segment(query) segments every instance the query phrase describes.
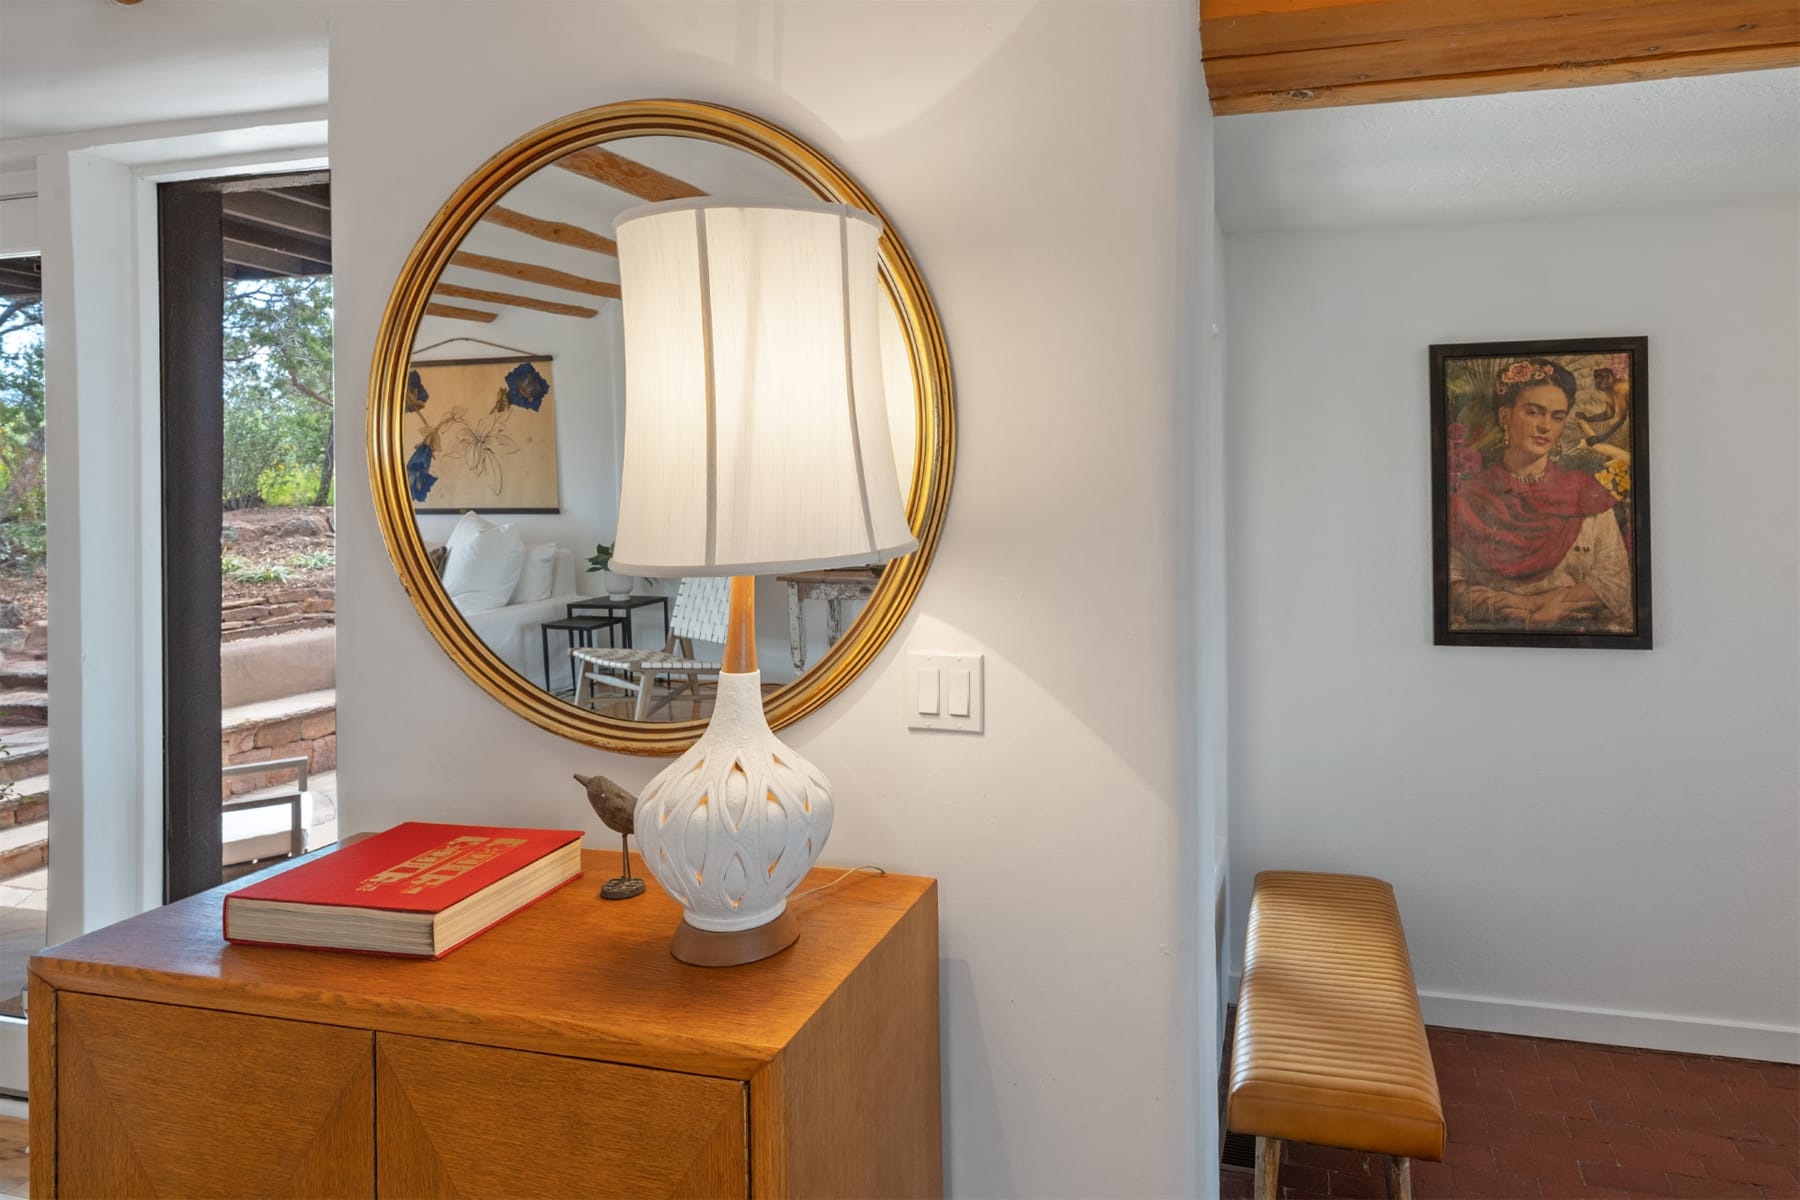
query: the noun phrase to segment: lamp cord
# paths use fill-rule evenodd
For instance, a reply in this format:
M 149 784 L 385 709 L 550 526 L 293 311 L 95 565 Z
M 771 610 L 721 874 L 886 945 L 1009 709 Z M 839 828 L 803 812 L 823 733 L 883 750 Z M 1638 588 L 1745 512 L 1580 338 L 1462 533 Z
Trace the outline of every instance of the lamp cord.
M 845 870 L 838 876 L 824 884 L 795 893 L 788 898 L 791 902 L 823 892 L 839 884 L 852 875 L 861 872 L 867 871 L 877 875 L 883 875 L 887 873 L 884 868 L 871 864 L 862 864 Z

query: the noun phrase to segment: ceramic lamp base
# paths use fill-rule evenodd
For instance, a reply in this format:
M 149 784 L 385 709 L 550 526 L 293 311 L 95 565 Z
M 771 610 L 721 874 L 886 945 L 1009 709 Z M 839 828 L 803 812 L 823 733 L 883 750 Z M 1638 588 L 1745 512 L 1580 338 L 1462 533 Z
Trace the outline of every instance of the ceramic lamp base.
M 701 930 L 684 921 L 678 926 L 669 948 L 673 957 L 688 964 L 706 967 L 725 967 L 751 963 L 777 954 L 794 944 L 800 934 L 800 924 L 791 911 L 785 911 L 773 921 L 747 930 L 719 932 Z

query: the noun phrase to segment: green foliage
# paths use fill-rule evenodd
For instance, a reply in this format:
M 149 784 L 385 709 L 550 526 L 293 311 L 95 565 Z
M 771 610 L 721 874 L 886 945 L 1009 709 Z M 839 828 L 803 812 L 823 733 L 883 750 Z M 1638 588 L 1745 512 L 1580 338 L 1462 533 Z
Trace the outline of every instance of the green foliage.
M 300 552 L 289 557 L 286 562 L 287 566 L 298 569 L 322 569 L 335 567 L 335 556 L 333 551 L 321 550 L 310 552 Z
M 289 566 L 279 564 L 257 565 L 234 554 L 222 553 L 221 558 L 221 570 L 224 577 L 238 582 L 259 583 L 287 583 L 290 578 Z
M 609 544 L 597 544 L 595 554 L 587 560 L 589 564 L 586 572 L 590 573 L 608 570 L 608 565 L 613 555 L 613 547 Z
M 332 433 L 331 281 L 329 277 L 227 282 L 224 309 L 224 462 L 223 501 L 226 508 L 318 503 L 321 477 L 329 467 L 329 446 Z M 328 480 L 324 489 L 329 497 L 334 483 Z
M 43 520 L 27 521 L 14 517 L 0 521 L 0 565 L 27 572 L 43 566 L 46 559 L 46 540 L 47 526 Z M 40 511 L 42 486 L 38 490 Z
M 292 507 L 310 505 L 317 495 L 320 471 L 317 466 L 303 467 L 280 463 L 264 471 L 258 478 L 257 491 L 262 502 L 270 507 Z
M 43 329 L 42 302 L 0 302 L 0 564 L 29 571 L 44 564 L 45 545 Z

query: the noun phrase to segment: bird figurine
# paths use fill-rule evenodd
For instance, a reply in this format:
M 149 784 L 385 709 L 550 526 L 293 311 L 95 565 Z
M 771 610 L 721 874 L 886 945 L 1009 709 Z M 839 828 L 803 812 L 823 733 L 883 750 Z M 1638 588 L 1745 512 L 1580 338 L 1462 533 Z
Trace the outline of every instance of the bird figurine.
M 575 774 L 574 779 L 585 787 L 590 804 L 604 825 L 621 834 L 623 875 L 607 881 L 602 888 L 600 897 L 610 900 L 621 900 L 636 897 L 645 891 L 644 879 L 631 875 L 628 839 L 633 830 L 637 797 L 610 779 L 600 775 L 586 776 Z

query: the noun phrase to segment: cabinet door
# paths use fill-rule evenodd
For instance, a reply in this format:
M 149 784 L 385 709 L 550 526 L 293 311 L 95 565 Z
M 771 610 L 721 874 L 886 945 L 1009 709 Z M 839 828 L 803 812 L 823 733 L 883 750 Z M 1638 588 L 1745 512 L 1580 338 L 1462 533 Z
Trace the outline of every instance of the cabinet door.
M 714 1197 L 747 1195 L 746 1094 L 741 1082 L 399 1035 L 377 1034 L 378 1192 L 390 1196 Z
M 372 1033 L 159 1004 L 59 992 L 55 1000 L 56 1190 L 64 1196 L 372 1196 L 374 1181 Z

